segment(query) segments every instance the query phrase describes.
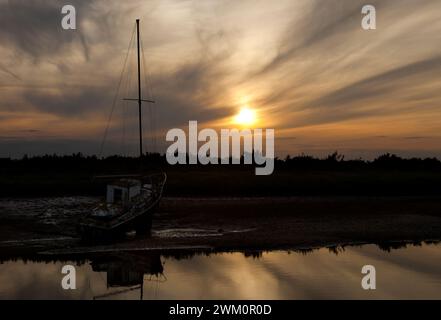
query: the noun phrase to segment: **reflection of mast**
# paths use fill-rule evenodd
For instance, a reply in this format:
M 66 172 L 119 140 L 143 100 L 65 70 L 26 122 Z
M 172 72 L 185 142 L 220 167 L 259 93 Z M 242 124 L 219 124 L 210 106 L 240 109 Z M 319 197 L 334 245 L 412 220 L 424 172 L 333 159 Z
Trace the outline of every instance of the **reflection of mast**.
M 142 302 L 143 298 L 143 294 L 144 282 L 144 277 L 143 277 L 140 290 L 140 299 Z

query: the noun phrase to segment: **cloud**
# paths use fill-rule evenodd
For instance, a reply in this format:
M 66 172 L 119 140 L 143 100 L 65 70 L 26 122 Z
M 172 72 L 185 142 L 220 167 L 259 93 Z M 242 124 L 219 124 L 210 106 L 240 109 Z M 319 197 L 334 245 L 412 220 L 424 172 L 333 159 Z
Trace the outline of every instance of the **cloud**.
M 4 45 L 13 46 L 17 54 L 25 53 L 30 56 L 35 60 L 58 54 L 66 45 L 78 41 L 83 47 L 85 59 L 87 59 L 89 50 L 81 30 L 75 31 L 66 31 L 61 28 L 61 9 L 64 4 L 62 2 L 54 0 L 41 1 L 31 0 L 15 0 L 13 1 L 5 1 L 0 3 L 0 40 Z M 81 21 L 81 14 L 87 12 L 88 3 L 84 1 L 70 1 L 75 6 L 80 23 Z
M 441 56 L 436 56 L 424 60 L 411 63 L 356 82 L 322 97 L 312 103 L 315 105 L 328 107 L 333 106 L 341 106 L 349 104 L 359 103 L 365 100 L 379 99 L 385 96 L 389 96 L 393 93 L 402 94 L 414 86 L 418 86 L 425 81 L 431 81 L 431 79 L 441 72 Z
M 278 52 L 276 56 L 268 63 L 261 68 L 257 74 L 261 75 L 281 67 L 285 64 L 291 62 L 293 58 L 297 57 L 303 53 L 307 49 L 319 44 L 321 42 L 330 38 L 342 37 L 347 33 L 351 32 L 358 26 L 361 8 L 365 2 L 361 0 L 342 2 L 338 0 L 319 1 L 315 0 L 309 5 L 304 7 L 301 19 L 295 18 L 289 25 L 279 43 Z M 370 1 L 375 4 L 379 1 Z
M 24 132 L 35 127 L 41 130 L 52 121 L 62 122 L 67 133 L 62 135 L 74 141 L 97 140 L 97 127 L 104 126 L 109 114 L 135 18 L 142 19 L 141 37 L 145 52 L 150 84 L 157 104 L 145 107 L 146 127 L 150 125 L 149 116 L 155 116 L 157 133 L 161 138 L 167 129 L 186 126 L 189 120 L 197 120 L 201 123 L 220 123 L 235 112 L 244 99 L 262 116 L 262 124 L 281 130 L 291 129 L 299 145 L 307 145 L 304 140 L 312 131 L 299 135 L 296 129 L 332 125 L 334 131 L 328 131 L 325 137 L 342 137 L 343 126 L 370 128 L 367 124 L 373 119 L 387 123 L 375 133 L 365 129 L 365 135 L 423 137 L 432 135 L 428 130 L 441 130 L 439 107 L 441 102 L 439 74 L 441 70 L 440 27 L 438 19 L 441 4 L 438 0 L 403 1 L 374 0 L 369 3 L 376 6 L 378 30 L 367 33 L 360 28 L 362 0 L 237 1 L 215 0 L 207 2 L 167 0 L 156 1 L 70 1 L 77 9 L 77 31 L 66 31 L 61 28 L 61 1 L 14 0 L 0 2 L 0 78 L 2 90 L 0 105 L 0 120 L 8 112 L 15 112 L 9 126 Z M 130 59 L 132 86 L 119 92 L 116 111 L 112 124 L 112 140 L 125 129 L 137 131 L 136 104 L 121 102 L 123 97 L 136 97 L 135 78 L 135 54 Z M 95 121 L 95 125 L 79 130 L 78 123 L 83 120 L 86 124 Z M 124 107 L 128 112 L 124 125 L 119 121 Z M 21 120 L 20 114 L 35 115 L 34 120 Z M 288 139 L 280 139 L 281 149 L 288 146 Z M 411 124 L 404 119 L 406 114 L 413 119 Z M 0 135 L 10 134 L 6 129 L 0 129 Z M 59 142 L 60 150 L 67 149 Z M 313 138 L 319 139 L 318 130 Z M 143 86 L 144 96 L 148 92 Z
M 1 65 L 0 66 L 0 71 L 1 71 L 11 76 L 17 80 L 21 80 L 21 78 L 17 75 L 7 68 Z
M 408 64 L 350 84 L 308 102 L 298 109 L 306 111 L 306 115 L 299 117 L 300 122 L 307 125 L 338 122 L 353 119 L 384 116 L 393 116 L 397 114 L 416 113 L 431 111 L 437 108 L 441 99 L 440 90 L 433 90 L 437 87 L 441 88 L 441 84 L 436 85 L 432 80 L 441 72 L 441 56 L 436 56 Z M 425 99 L 425 104 L 417 103 L 422 95 Z
M 56 115 L 70 117 L 84 117 L 88 114 L 98 113 L 102 111 L 106 104 L 110 104 L 112 98 L 107 94 L 110 90 L 103 87 L 91 87 L 89 88 L 66 88 L 61 91 L 53 92 L 42 90 L 26 90 L 23 94 L 23 98 L 34 108 L 39 111 Z
M 257 102 L 269 106 L 269 110 L 280 119 L 279 127 L 283 129 L 334 123 L 342 123 L 360 119 L 398 117 L 404 114 L 418 114 L 418 116 L 434 112 L 441 102 L 440 85 L 437 79 L 440 69 L 440 60 L 441 50 L 428 40 L 439 41 L 439 28 L 432 12 L 441 7 L 438 1 L 428 0 L 418 2 L 404 1 L 398 7 L 394 1 L 370 1 L 377 9 L 377 19 L 379 30 L 367 32 L 360 28 L 362 1 L 332 1 L 302 1 L 302 15 L 294 15 L 277 42 L 277 52 L 268 61 L 249 73 L 246 81 L 251 82 L 268 83 L 269 90 L 264 90 Z

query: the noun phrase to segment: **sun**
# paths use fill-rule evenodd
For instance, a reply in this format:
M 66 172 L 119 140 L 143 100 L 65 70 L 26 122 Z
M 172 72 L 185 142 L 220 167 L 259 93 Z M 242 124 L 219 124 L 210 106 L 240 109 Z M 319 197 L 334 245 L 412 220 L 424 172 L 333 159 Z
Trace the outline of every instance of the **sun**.
M 234 121 L 236 124 L 244 126 L 254 124 L 256 121 L 256 112 L 253 110 L 247 107 L 243 107 L 245 108 L 242 108 L 236 116 L 235 115 Z

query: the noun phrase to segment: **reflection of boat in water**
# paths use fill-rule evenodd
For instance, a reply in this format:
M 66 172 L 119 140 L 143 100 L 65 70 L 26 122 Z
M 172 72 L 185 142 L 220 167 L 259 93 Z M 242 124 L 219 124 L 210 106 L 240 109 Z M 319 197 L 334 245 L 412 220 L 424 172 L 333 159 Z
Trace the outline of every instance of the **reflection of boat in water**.
M 148 175 L 141 174 L 135 175 L 124 175 L 118 176 L 119 179 L 108 184 L 106 201 L 100 203 L 84 218 L 79 223 L 78 229 L 83 240 L 96 242 L 103 240 L 107 241 L 111 240 L 115 240 L 123 236 L 128 231 L 136 230 L 137 234 L 149 234 L 152 222 L 152 215 L 157 208 L 161 199 L 164 186 L 166 182 L 166 173 L 157 173 Z M 138 99 L 124 99 L 131 101 L 137 101 L 139 110 L 139 156 L 142 164 L 143 153 L 142 120 L 142 114 L 141 110 L 142 102 L 154 103 L 154 101 L 142 99 L 141 88 L 141 72 L 140 51 L 139 20 L 136 20 L 137 42 Z
M 107 275 L 107 288 L 118 288 L 118 290 L 95 296 L 94 299 L 101 299 L 135 290 L 140 290 L 140 298 L 142 301 L 143 297 L 144 283 L 145 275 L 150 275 L 150 280 L 153 275 L 156 279 L 165 278 L 163 274 L 163 266 L 159 254 L 149 253 L 123 252 L 125 253 L 112 254 L 108 254 L 101 256 L 97 256 L 93 258 L 90 263 L 94 272 L 105 272 Z
M 41 270 L 45 270 L 44 265 L 51 264 L 56 264 L 60 266 L 68 264 L 77 266 L 90 265 L 93 272 L 105 274 L 105 292 L 92 290 L 89 283 L 89 289 L 82 287 L 92 294 L 93 299 L 102 299 L 123 294 L 127 292 L 139 290 L 141 300 L 144 294 L 144 286 L 146 281 L 159 283 L 166 281 L 163 264 L 161 257 L 161 252 L 143 251 L 129 251 L 89 252 L 86 250 L 78 250 L 75 254 L 63 249 L 57 252 L 37 253 L 31 253 L 27 251 L 21 254 L 0 248 L 0 264 L 11 261 L 23 261 L 31 266 L 35 263 L 43 265 Z M 60 276 L 59 270 L 52 276 Z M 104 277 L 97 277 L 103 281 Z

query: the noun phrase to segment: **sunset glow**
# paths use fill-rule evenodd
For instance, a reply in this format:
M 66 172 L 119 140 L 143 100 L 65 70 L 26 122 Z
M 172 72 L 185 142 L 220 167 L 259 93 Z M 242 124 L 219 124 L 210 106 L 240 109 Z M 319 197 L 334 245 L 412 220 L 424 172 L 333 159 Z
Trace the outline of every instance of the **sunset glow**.
M 374 157 L 385 152 L 391 152 L 406 156 L 420 156 L 441 157 L 440 139 L 441 125 L 441 58 L 439 13 L 441 2 L 434 0 L 411 1 L 399 6 L 389 1 L 381 9 L 382 21 L 376 33 L 361 29 L 361 8 L 365 1 L 275 1 L 226 1 L 192 2 L 168 0 L 159 2 L 144 1 L 125 3 L 115 1 L 72 1 L 82 15 L 76 31 L 61 30 L 59 4 L 50 1 L 33 3 L 0 1 L 0 40 L 0 80 L 3 92 L 0 108 L 0 157 L 21 157 L 28 149 L 37 150 L 39 154 L 77 152 L 94 153 L 103 137 L 135 20 L 141 18 L 141 34 L 149 80 L 156 102 L 151 120 L 149 111 L 143 112 L 146 124 L 154 123 L 158 152 L 165 152 L 164 136 L 169 129 L 179 127 L 191 120 L 198 120 L 201 126 L 246 128 L 269 127 L 276 129 L 277 151 L 278 155 L 309 153 L 320 155 L 341 149 L 349 158 Z M 118 153 L 123 135 L 136 151 L 137 124 L 136 105 L 128 104 L 124 119 L 122 105 L 116 106 L 104 154 Z M 138 95 L 133 81 L 125 92 L 117 97 L 117 101 Z M 128 79 L 133 80 L 136 62 L 134 53 L 127 60 Z M 146 125 L 146 143 L 153 129 Z M 37 8 L 39 15 L 52 18 L 43 23 L 36 13 Z M 142 78 L 142 93 L 150 92 Z M 348 128 L 356 128 L 356 133 L 348 134 Z
M 248 107 L 243 107 L 235 117 L 234 120 L 235 124 L 243 126 L 250 126 L 256 123 L 256 112 Z

